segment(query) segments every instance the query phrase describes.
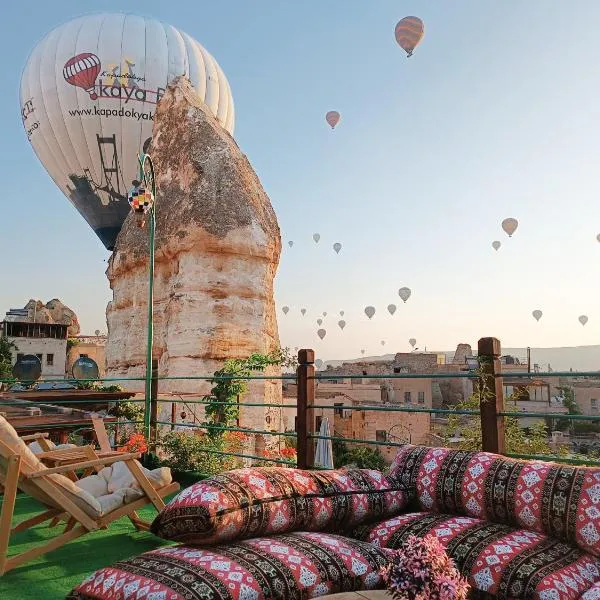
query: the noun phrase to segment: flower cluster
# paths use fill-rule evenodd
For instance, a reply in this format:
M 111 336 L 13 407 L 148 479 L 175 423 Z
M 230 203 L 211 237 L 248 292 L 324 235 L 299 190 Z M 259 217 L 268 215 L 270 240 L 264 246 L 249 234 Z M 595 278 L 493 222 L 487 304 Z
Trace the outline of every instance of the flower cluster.
M 271 466 L 286 467 L 295 465 L 297 461 L 297 453 L 294 448 L 284 447 L 284 448 L 273 450 L 263 450 L 262 455 L 265 459 L 272 459 L 264 461 L 264 466 Z M 275 462 L 271 462 L 272 460 L 281 461 L 288 461 L 290 465 Z
M 436 537 L 428 536 L 421 538 L 411 535 L 400 548 L 391 554 L 389 564 L 381 570 L 381 574 L 392 597 L 396 600 L 466 600 L 469 589 L 466 579 L 462 577 L 454 565 L 453 561 L 448 557 L 442 545 Z
M 118 452 L 137 453 L 143 453 L 147 452 L 148 448 L 147 440 L 143 434 L 139 433 L 135 433 L 130 436 L 129 440 L 125 444 L 125 445 L 118 448 Z

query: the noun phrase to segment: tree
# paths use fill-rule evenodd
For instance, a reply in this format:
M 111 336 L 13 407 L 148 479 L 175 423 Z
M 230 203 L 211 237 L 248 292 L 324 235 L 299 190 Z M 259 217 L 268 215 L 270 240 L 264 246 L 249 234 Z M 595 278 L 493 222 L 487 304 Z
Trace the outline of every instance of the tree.
M 0 335 L 0 380 L 12 379 L 12 363 L 13 365 L 12 350 L 16 350 L 16 346 L 5 337 Z M 0 381 L 0 388 L 2 384 Z
M 574 415 L 581 414 L 581 411 L 578 406 L 575 399 L 575 394 L 573 388 L 568 386 L 559 386 L 558 389 L 564 407 L 568 408 L 568 415 Z M 569 419 L 563 419 L 558 419 L 556 423 L 556 429 L 562 431 L 571 430 L 576 422 Z

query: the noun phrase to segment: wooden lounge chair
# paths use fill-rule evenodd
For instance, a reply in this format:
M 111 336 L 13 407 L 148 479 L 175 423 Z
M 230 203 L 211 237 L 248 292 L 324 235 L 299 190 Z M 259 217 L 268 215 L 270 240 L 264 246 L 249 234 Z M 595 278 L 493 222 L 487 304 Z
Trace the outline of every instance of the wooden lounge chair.
M 140 457 L 140 453 L 119 453 L 52 468 L 45 467 L 6 420 L 0 415 L 0 483 L 4 488 L 4 497 L 0 514 L 0 576 L 18 566 L 65 544 L 87 533 L 108 526 L 111 522 L 127 516 L 138 530 L 148 530 L 150 524 L 142 520 L 135 511 L 150 503 L 159 511 L 165 506 L 163 497 L 178 491 L 179 484 L 171 482 L 170 470 L 164 468 L 146 472 L 136 460 Z M 54 538 L 36 548 L 8 557 L 10 534 L 25 530 L 57 517 L 67 522 L 65 530 Z M 46 508 L 41 513 L 12 527 L 17 489 L 39 501 Z M 76 482 L 65 477 L 64 473 L 96 467 L 111 467 Z

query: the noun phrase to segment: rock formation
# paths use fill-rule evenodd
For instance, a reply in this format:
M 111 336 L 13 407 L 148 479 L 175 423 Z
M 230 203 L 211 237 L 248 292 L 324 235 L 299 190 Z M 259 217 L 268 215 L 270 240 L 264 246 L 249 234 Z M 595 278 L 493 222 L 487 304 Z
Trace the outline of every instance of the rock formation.
M 184 78 L 179 78 L 168 89 L 157 108 L 150 153 L 155 166 L 157 184 L 155 285 L 154 292 L 154 357 L 158 359 L 160 376 L 210 376 L 228 358 L 244 358 L 254 352 L 268 352 L 279 346 L 273 291 L 273 284 L 281 249 L 280 231 L 273 208 L 256 174 L 234 140 L 215 120 Z M 114 298 L 107 307 L 108 337 L 106 352 L 108 376 L 140 376 L 145 372 L 148 278 L 148 230 L 138 228 L 134 215 L 129 215 L 119 235 L 107 271 Z M 279 382 L 257 382 L 251 386 L 247 400 L 274 402 L 282 397 Z M 168 380 L 160 383 L 159 392 L 191 393 L 198 395 L 209 391 L 207 382 Z M 243 424 L 264 427 L 264 410 L 255 407 L 243 415 Z M 170 405 L 163 403 L 163 414 L 170 414 Z M 186 410 L 188 422 L 191 416 L 189 406 Z
M 30 322 L 68 325 L 68 336 L 71 337 L 77 336 L 80 332 L 80 327 L 77 316 L 74 311 L 69 308 L 58 299 L 54 299 L 45 304 L 39 300 L 30 299 L 23 309 L 28 311 L 28 315 L 25 319 L 19 318 L 20 322 L 24 320 Z

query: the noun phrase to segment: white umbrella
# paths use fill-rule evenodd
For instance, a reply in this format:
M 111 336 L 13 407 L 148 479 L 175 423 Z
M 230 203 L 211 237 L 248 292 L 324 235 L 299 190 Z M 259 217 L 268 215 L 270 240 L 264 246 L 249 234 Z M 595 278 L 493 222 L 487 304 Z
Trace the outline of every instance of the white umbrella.
M 317 439 L 315 458 L 315 466 L 330 469 L 334 468 L 333 460 L 332 443 L 332 439 L 322 439 L 331 437 L 331 432 L 329 423 L 329 419 L 325 417 L 322 420 L 319 435 L 323 437 Z

